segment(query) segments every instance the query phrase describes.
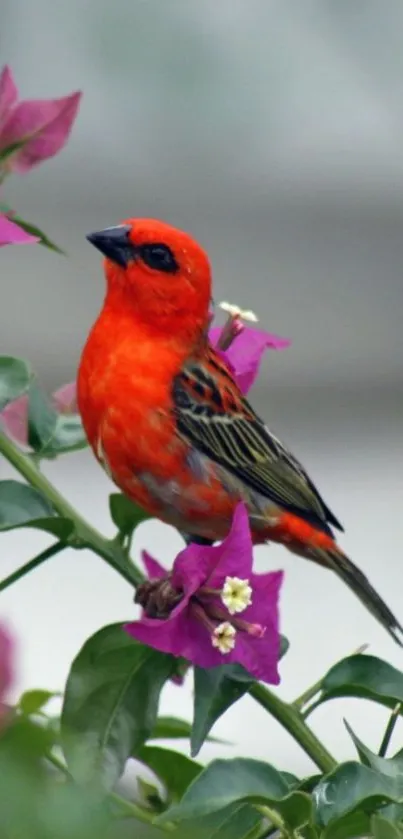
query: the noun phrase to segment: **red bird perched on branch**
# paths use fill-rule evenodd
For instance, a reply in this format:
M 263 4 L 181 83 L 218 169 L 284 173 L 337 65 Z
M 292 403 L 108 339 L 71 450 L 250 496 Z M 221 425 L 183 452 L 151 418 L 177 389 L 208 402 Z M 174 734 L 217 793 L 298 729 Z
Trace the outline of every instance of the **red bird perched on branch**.
M 208 342 L 209 307 L 211 296 L 211 270 L 206 252 L 188 235 L 158 220 L 130 219 L 120 225 L 87 236 L 88 240 L 104 255 L 107 290 L 103 308 L 89 336 L 81 358 L 78 380 L 78 403 L 88 439 L 99 462 L 122 491 L 151 514 L 196 537 L 216 541 L 227 536 L 235 505 L 241 500 L 247 504 L 254 543 L 270 541 L 282 543 L 294 553 L 333 570 L 349 586 L 398 643 L 402 627 L 364 575 L 337 546 L 331 528 L 342 529 L 300 463 L 270 431 L 242 395 L 227 365 Z

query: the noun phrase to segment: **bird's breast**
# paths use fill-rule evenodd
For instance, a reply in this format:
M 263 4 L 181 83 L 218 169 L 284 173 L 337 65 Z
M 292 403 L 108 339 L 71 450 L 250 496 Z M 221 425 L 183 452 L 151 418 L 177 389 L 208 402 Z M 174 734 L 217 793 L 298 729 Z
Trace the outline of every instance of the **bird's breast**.
M 133 324 L 111 318 L 107 313 L 103 313 L 93 328 L 82 354 L 78 375 L 78 403 L 86 434 L 96 456 L 110 474 L 127 477 L 152 470 L 158 474 L 178 467 L 178 459 L 185 456 L 186 445 L 176 435 L 172 398 L 172 381 L 182 363 L 181 355 L 178 349 L 168 341 L 157 342 L 135 330 Z

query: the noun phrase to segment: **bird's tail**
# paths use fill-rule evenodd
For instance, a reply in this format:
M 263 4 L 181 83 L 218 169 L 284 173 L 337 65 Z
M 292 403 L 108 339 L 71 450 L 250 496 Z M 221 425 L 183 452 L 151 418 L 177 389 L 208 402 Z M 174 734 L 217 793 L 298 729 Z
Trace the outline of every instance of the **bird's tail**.
M 326 549 L 314 546 L 310 558 L 332 569 L 348 586 L 399 645 L 403 647 L 403 628 L 385 602 L 380 596 L 363 573 L 335 544 L 334 547 Z

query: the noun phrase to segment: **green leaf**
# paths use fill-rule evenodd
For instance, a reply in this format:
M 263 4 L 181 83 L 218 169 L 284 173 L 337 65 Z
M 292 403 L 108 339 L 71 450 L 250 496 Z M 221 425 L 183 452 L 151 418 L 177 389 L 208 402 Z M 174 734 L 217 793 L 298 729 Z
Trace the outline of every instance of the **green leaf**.
M 88 444 L 79 414 L 59 414 L 34 380 L 30 385 L 29 396 L 28 421 L 28 442 L 33 449 L 43 457 L 54 457 L 60 454 L 81 449 Z
M 23 755 L 25 763 L 30 763 L 35 762 L 38 758 L 42 759 L 49 751 L 53 745 L 53 736 L 46 728 L 25 716 L 16 715 L 8 726 L 2 732 L 0 739 L 0 761 L 4 755 Z
M 279 772 L 266 763 L 250 759 L 237 758 L 230 760 L 215 760 L 198 776 L 185 793 L 180 803 L 171 807 L 157 819 L 157 823 L 165 821 L 179 821 L 198 818 L 223 809 L 233 804 L 250 803 L 265 805 L 277 813 L 287 827 L 294 829 L 312 820 L 312 803 L 309 796 L 300 792 L 291 792 L 287 784 Z
M 290 788 L 299 786 L 302 782 L 301 781 L 298 777 L 293 774 L 286 771 L 281 771 L 280 773 L 283 778 Z M 304 789 L 303 791 L 308 791 Z
M 359 739 L 345 720 L 343 721 L 355 745 L 361 761 L 372 769 L 387 777 L 393 778 L 400 782 L 403 781 L 403 752 L 399 752 L 394 756 L 390 758 L 384 758 L 373 752 Z M 384 815 L 393 820 L 399 820 L 403 819 L 403 804 L 390 804 L 384 811 Z
M 55 536 L 62 542 L 69 542 L 74 532 L 74 525 L 72 521 L 68 519 L 55 515 L 51 518 L 45 518 L 35 519 L 16 526 L 21 527 L 21 526 L 28 527 L 35 529 L 42 530 Z M 13 529 L 12 527 L 4 528 L 6 527 L 0 528 L 4 530 Z
M 30 446 L 37 452 L 41 452 L 47 448 L 50 444 L 56 428 L 57 420 L 57 412 L 50 403 L 50 401 L 39 387 L 36 381 L 33 379 L 29 391 L 28 426 L 28 441 Z
M 156 723 L 150 735 L 149 740 L 174 739 L 190 739 L 192 729 L 192 725 L 188 722 L 179 718 L 168 716 L 160 716 L 156 721 Z M 213 737 L 208 737 L 205 739 L 209 742 L 222 743 L 220 744 L 228 743 L 225 740 Z
M 355 837 L 362 839 L 362 837 L 369 836 L 370 832 L 370 817 L 367 813 L 360 811 L 355 811 L 339 818 L 331 822 L 321 834 L 321 839 L 355 839 Z
M 139 749 L 150 735 L 156 720 L 160 691 L 173 671 L 174 659 L 149 647 L 139 644 L 126 633 L 121 624 L 114 624 L 103 628 L 87 641 L 72 664 L 67 683 L 61 721 L 63 749 L 70 769 L 76 778 L 97 777 L 107 787 L 112 787 L 122 773 L 127 759 Z
M 360 759 L 363 763 L 381 774 L 394 778 L 400 778 L 403 782 L 403 754 L 399 752 L 395 757 L 389 758 L 384 758 L 373 752 L 360 740 L 349 725 L 345 719 L 344 723 L 348 732 L 356 747 Z
M 175 802 L 181 799 L 191 782 L 199 775 L 203 768 L 203 766 L 184 755 L 173 750 L 154 746 L 144 746 L 137 751 L 134 756 L 151 769 L 164 785 L 169 799 Z
M 371 833 L 374 839 L 402 839 L 403 835 L 402 830 L 399 830 L 398 826 L 392 822 L 378 815 L 373 815 L 371 819 Z
M 194 668 L 194 716 L 191 734 L 191 753 L 192 757 L 197 755 L 213 725 L 226 710 L 246 693 L 254 681 L 239 664 L 230 664 L 210 669 Z
M 192 757 L 197 755 L 213 725 L 225 711 L 248 691 L 254 680 L 243 667 L 237 664 L 228 664 L 210 669 L 194 668 L 194 716 L 191 739 L 191 751 Z M 288 639 L 282 636 L 281 643 L 280 658 L 287 652 L 289 645 Z
M 191 724 L 188 722 L 179 718 L 167 716 L 158 717 L 150 735 L 150 739 L 186 739 L 190 738 L 191 730 Z
M 137 526 L 142 522 L 150 518 L 148 514 L 124 495 L 120 493 L 114 493 L 109 496 L 109 507 L 112 520 L 120 532 L 126 536 L 130 536 Z
M 334 698 L 351 696 L 368 699 L 393 709 L 398 702 L 403 702 L 403 673 L 379 658 L 367 655 L 354 655 L 344 659 L 331 668 L 324 678 L 319 698 L 308 709 L 307 715 L 324 702 Z
M 62 541 L 68 541 L 74 529 L 73 523 L 69 520 L 58 516 L 44 495 L 29 485 L 12 480 L 0 481 L 0 532 L 21 527 L 28 527 L 43 530 L 56 536 Z
M 40 241 L 39 244 L 61 255 L 66 255 L 66 252 L 53 242 L 40 228 L 33 224 L 24 220 L 19 216 L 13 213 L 11 220 L 17 224 L 29 234 L 38 237 Z
M 56 696 L 60 696 L 61 694 L 41 689 L 32 689 L 23 693 L 19 699 L 18 706 L 21 711 L 25 716 L 29 716 L 35 714 L 43 708 L 50 700 Z
M 50 771 L 45 759 L 54 743 L 48 732 L 30 719 L 21 716 L 16 718 L 0 734 L 0 798 L 1 820 L 0 832 L 2 839 L 71 839 L 116 839 L 119 835 L 116 823 L 113 832 L 107 832 L 108 823 L 111 828 L 111 822 L 105 802 L 88 789 L 81 789 L 76 785 L 64 782 L 59 772 Z
M 6 405 L 26 393 L 29 387 L 31 376 L 31 372 L 29 367 L 26 362 L 21 359 L 8 356 L 0 356 L 0 412 L 4 409 Z
M 59 414 L 57 420 L 54 436 L 52 442 L 51 454 L 61 454 L 67 452 L 77 451 L 87 447 L 88 443 L 82 423 L 81 417 L 77 414 Z
M 8 529 L 11 527 L 24 525 L 34 519 L 41 518 L 47 518 L 55 515 L 54 510 L 44 495 L 32 487 L 14 480 L 5 480 L 0 482 L 0 529 Z
M 373 812 L 389 803 L 399 803 L 403 801 L 403 779 L 395 779 L 382 775 L 367 767 L 355 762 L 348 762 L 340 766 L 321 780 L 313 792 L 317 821 L 324 826 L 348 813 L 352 812 L 357 809 L 364 809 Z
M 256 839 L 261 836 L 262 817 L 253 806 L 242 804 L 235 804 L 195 820 L 189 820 L 178 826 L 172 835 L 177 839 L 224 839 Z

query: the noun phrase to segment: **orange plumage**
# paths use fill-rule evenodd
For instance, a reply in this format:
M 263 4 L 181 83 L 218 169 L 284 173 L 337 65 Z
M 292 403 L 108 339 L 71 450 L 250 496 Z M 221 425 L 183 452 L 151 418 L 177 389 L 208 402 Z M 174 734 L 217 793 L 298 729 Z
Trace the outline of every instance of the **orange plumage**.
M 352 589 L 398 642 L 397 632 L 403 632 L 399 623 L 362 573 L 336 545 L 331 527 L 341 528 L 302 466 L 267 428 L 242 395 L 225 363 L 208 342 L 209 307 L 211 296 L 211 275 L 208 257 L 201 247 L 188 235 L 158 220 L 132 219 L 87 237 L 106 257 L 104 264 L 107 284 L 105 303 L 83 350 L 78 377 L 78 402 L 87 436 L 96 457 L 122 491 L 150 513 L 196 537 L 217 540 L 227 535 L 235 506 L 241 499 L 247 504 L 254 542 L 280 541 L 293 552 L 333 569 Z

